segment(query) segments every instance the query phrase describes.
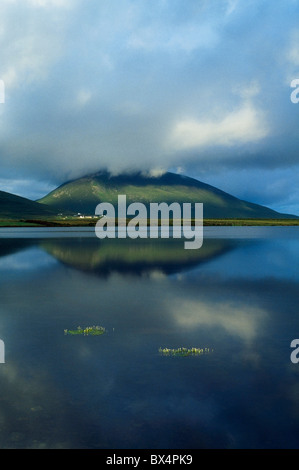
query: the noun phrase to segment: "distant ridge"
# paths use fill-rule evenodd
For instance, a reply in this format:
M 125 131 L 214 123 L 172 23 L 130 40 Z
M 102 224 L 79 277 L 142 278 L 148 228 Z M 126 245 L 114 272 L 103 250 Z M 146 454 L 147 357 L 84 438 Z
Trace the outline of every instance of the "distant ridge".
M 169 172 L 156 176 L 146 175 L 140 172 L 128 174 L 112 175 L 105 171 L 102 171 L 66 182 L 37 201 L 57 210 L 71 211 L 75 214 L 80 213 L 88 215 L 94 215 L 96 206 L 101 202 L 110 202 L 116 206 L 118 194 L 125 194 L 127 198 L 127 203 L 142 202 L 147 205 L 151 202 L 177 202 L 181 203 L 188 202 L 202 202 L 204 206 L 204 218 L 219 219 L 227 218 L 252 219 L 297 219 L 297 216 L 289 214 L 282 214 L 267 207 L 239 199 L 215 187 L 190 177 Z
M 48 217 L 57 215 L 57 210 L 52 207 L 48 207 L 48 206 L 7 192 L 0 191 L 0 218 L 5 219 L 20 219 L 34 217 Z

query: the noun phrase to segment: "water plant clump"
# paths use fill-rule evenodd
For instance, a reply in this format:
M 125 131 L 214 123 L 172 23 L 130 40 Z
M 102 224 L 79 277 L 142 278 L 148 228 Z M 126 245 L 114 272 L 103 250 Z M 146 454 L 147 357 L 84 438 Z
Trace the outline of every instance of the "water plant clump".
M 194 347 L 190 348 L 181 347 L 176 349 L 164 348 L 159 347 L 159 353 L 164 356 L 197 356 L 211 352 L 213 350 L 209 348 L 198 348 Z
M 105 333 L 105 328 L 101 326 L 88 326 L 83 328 L 80 326 L 78 326 L 77 329 L 71 330 L 65 329 L 64 332 L 65 335 L 75 335 L 92 336 L 96 336 L 101 335 Z

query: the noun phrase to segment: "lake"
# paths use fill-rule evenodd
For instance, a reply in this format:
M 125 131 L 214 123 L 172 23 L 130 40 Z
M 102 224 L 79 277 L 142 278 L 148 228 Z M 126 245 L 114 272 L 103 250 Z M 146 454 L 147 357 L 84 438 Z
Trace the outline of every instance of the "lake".
M 0 363 L 0 449 L 81 449 L 140 449 L 299 448 L 299 364 L 290 361 L 292 339 L 299 338 L 299 232 L 297 227 L 204 227 L 204 245 L 198 250 L 185 250 L 181 239 L 98 240 L 93 229 L 64 229 L 4 228 L 0 230 L 0 338 L 5 344 L 5 363 Z M 104 334 L 97 336 L 71 335 L 65 331 L 94 325 L 106 328 Z M 179 355 L 174 352 L 181 347 L 202 349 L 200 354 Z

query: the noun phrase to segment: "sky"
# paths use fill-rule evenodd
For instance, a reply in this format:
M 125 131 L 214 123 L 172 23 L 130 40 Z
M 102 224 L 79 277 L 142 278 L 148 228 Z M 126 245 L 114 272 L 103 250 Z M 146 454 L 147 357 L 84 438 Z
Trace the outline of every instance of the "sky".
M 299 0 L 167 0 L 0 0 L 0 81 L 4 86 L 4 102 L 0 102 L 0 189 L 36 200 L 67 180 L 103 169 L 116 173 L 139 170 L 158 174 L 164 171 L 182 173 L 213 185 L 242 199 L 265 205 L 279 211 L 299 215 L 299 98 L 299 34 Z

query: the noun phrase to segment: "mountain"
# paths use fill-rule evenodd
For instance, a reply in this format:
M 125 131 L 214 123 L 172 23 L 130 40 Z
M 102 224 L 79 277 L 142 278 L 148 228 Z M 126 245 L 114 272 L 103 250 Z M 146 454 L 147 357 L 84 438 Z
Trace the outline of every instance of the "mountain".
M 47 205 L 36 202 L 4 191 L 0 191 L 0 219 L 19 219 L 35 217 L 35 218 L 42 217 L 52 217 L 57 215 L 57 211 L 55 207 L 48 207 Z
M 263 206 L 241 200 L 221 190 L 193 178 L 168 172 L 156 177 L 137 173 L 131 174 L 111 175 L 107 172 L 99 172 L 69 181 L 63 184 L 38 201 L 60 211 L 66 210 L 87 215 L 94 215 L 96 206 L 101 202 L 111 202 L 116 208 L 118 195 L 122 194 L 127 196 L 127 204 L 134 202 L 141 202 L 147 205 L 151 202 L 165 202 L 169 204 L 173 202 L 184 203 L 188 202 L 192 203 L 203 202 L 204 218 L 278 219 L 298 217 L 287 214 L 282 214 Z

